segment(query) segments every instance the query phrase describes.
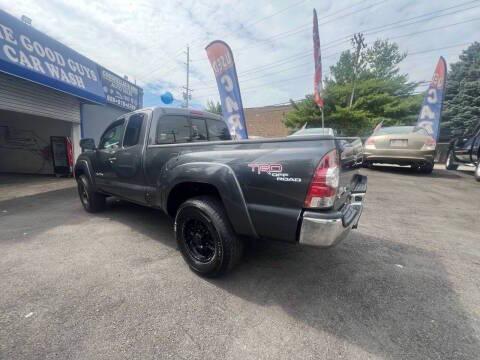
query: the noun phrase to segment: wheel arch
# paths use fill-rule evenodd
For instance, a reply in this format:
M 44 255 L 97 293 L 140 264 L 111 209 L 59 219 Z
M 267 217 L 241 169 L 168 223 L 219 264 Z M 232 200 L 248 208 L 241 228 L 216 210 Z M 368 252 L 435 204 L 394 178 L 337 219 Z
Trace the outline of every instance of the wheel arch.
M 170 184 L 164 187 L 164 194 L 162 207 L 170 216 L 174 216 L 180 204 L 189 198 L 202 195 L 212 195 L 217 197 L 222 203 L 229 219 L 236 233 L 243 235 L 257 238 L 258 236 L 253 225 L 242 190 L 233 170 L 226 164 L 197 162 L 195 163 L 185 163 L 169 170 L 163 178 L 159 180 L 159 184 Z
M 78 159 L 75 165 L 74 172 L 74 176 L 77 180 L 81 175 L 86 175 L 88 179 L 94 188 L 95 187 L 95 183 L 88 161 L 83 159 Z

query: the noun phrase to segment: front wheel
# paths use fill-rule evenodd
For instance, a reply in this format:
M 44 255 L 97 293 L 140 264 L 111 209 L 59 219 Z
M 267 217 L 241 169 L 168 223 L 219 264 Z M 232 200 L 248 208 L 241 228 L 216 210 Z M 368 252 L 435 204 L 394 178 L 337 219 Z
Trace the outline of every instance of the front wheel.
M 449 170 L 457 170 L 458 166 L 458 164 L 455 164 L 454 159 L 453 151 L 450 149 L 448 152 L 446 162 L 446 169 Z
M 474 176 L 476 180 L 480 182 L 480 161 L 479 161 L 476 166 Z
M 217 277 L 222 275 L 232 269 L 240 259 L 243 249 L 243 244 L 240 238 L 236 236 L 226 215 L 225 210 L 220 201 L 211 196 L 200 196 L 185 201 L 180 207 L 175 218 L 175 231 L 177 243 L 186 262 L 193 271 L 201 275 L 211 277 Z
M 105 196 L 94 191 L 92 186 L 88 178 L 84 175 L 80 175 L 77 180 L 77 186 L 78 192 L 82 205 L 87 212 L 93 213 L 101 211 L 105 208 L 106 201 Z

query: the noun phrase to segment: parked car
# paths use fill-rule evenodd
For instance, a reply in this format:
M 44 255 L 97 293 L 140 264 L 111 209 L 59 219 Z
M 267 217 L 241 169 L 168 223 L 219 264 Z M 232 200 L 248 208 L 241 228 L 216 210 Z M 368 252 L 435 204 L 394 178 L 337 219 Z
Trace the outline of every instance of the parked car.
M 363 158 L 363 145 L 361 139 L 358 137 L 340 137 L 337 139 L 337 143 L 342 152 L 342 160 L 344 160 L 344 166 L 358 166 L 362 164 Z M 305 127 L 288 136 L 290 137 L 311 136 L 315 136 L 324 135 L 333 137 L 336 134 L 332 128 L 307 128 Z
M 449 170 L 456 170 L 460 164 L 475 166 L 475 179 L 480 182 L 480 122 L 473 131 L 469 131 L 461 136 L 456 137 L 451 141 L 446 160 L 446 168 Z
M 331 128 L 303 128 L 289 135 L 290 136 L 300 136 L 321 135 L 325 135 L 334 136 L 335 134 L 333 129 Z
M 337 138 L 318 136 L 232 141 L 226 125 L 219 116 L 204 112 L 155 107 L 137 111 L 123 116 L 111 124 L 102 135 L 97 149 L 92 139 L 82 139 L 80 145 L 85 151 L 79 156 L 74 170 L 81 202 L 87 212 L 96 212 L 105 208 L 105 198 L 112 195 L 139 204 L 160 209 L 175 219 L 174 230 L 179 248 L 186 262 L 197 273 L 210 276 L 218 276 L 232 268 L 240 258 L 245 237 L 257 241 L 264 238 L 321 247 L 332 246 L 346 236 L 351 229 L 356 228 L 363 208 L 362 203 L 366 191 L 367 179 L 359 174 L 354 166 L 345 166 L 351 158 L 343 156 Z
M 391 127 L 382 127 L 368 138 L 365 143 L 364 162 L 367 166 L 376 163 L 381 163 L 401 165 L 409 165 L 413 168 L 425 173 L 431 173 L 434 166 L 434 157 L 436 145 L 436 141 L 427 133 L 425 129 L 412 126 L 395 126 Z

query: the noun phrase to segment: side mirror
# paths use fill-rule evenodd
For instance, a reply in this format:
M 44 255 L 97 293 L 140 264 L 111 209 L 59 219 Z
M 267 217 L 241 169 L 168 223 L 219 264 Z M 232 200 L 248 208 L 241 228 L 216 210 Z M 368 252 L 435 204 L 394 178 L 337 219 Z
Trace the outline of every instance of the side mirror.
M 85 138 L 87 139 L 81 139 L 80 142 L 80 147 L 85 150 L 95 150 L 96 148 L 94 139 L 90 138 Z

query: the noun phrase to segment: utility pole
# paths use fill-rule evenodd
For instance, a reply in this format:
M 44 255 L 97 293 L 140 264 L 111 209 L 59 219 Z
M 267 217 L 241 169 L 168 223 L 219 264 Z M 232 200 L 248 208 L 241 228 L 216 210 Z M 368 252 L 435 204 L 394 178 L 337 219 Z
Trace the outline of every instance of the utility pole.
M 185 102 L 185 106 L 188 110 L 189 106 L 189 101 L 191 98 L 191 94 L 192 90 L 189 87 L 189 82 L 190 62 L 189 47 L 187 44 L 187 49 L 186 54 L 187 58 L 186 67 L 186 73 L 187 71 L 186 78 L 186 87 L 183 87 L 185 91 L 183 94 L 183 95 Z
M 353 77 L 352 90 L 349 104 L 349 108 L 351 108 L 353 104 L 355 89 L 356 81 L 358 73 L 358 69 L 360 65 L 360 58 L 361 50 L 367 46 L 364 42 L 364 35 L 361 33 L 356 33 L 358 34 L 354 34 L 354 36 L 351 41 L 353 46 L 356 46 L 353 68 Z

